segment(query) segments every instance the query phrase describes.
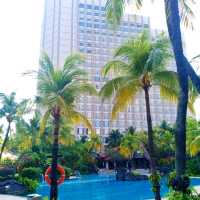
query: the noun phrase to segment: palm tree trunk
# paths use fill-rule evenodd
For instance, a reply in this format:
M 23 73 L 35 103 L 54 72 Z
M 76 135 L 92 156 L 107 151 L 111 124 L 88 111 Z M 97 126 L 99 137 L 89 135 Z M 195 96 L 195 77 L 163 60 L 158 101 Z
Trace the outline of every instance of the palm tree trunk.
M 58 142 L 59 131 L 60 117 L 60 111 L 59 107 L 55 107 L 53 111 L 54 123 L 54 130 L 53 135 L 54 139 L 53 141 L 52 156 L 52 160 L 51 169 L 52 167 L 51 181 L 50 196 L 50 200 L 57 200 L 58 196 L 57 176 L 57 172 L 58 154 L 58 147 L 59 149 Z
M 178 106 L 177 110 L 176 129 L 175 139 L 176 147 L 176 173 L 178 177 L 179 177 L 185 173 L 186 163 L 186 120 L 187 114 L 188 92 L 188 74 L 186 68 L 187 61 L 183 53 L 180 25 L 180 19 L 178 5 L 178 1 L 176 0 L 165 0 L 165 7 L 167 15 L 167 22 L 168 30 L 173 49 L 175 57 L 177 68 L 180 90 Z
M 153 131 L 152 124 L 151 114 L 150 107 L 149 91 L 149 87 L 144 87 L 145 96 L 146 108 L 147 125 L 148 129 L 148 144 L 150 159 L 150 163 L 152 174 L 153 176 L 157 174 L 156 169 L 156 161 L 154 147 Z M 153 184 L 155 199 L 156 200 L 161 200 L 160 191 L 160 184 L 158 180 L 155 180 Z
M 11 122 L 8 122 L 8 125 L 5 137 L 1 148 L 0 156 L 0 160 L 1 162 L 2 155 L 7 142 L 9 137 L 9 134 L 11 126 Z
M 165 2 L 165 9 L 167 21 L 167 25 L 170 38 L 173 47 L 174 53 L 175 55 L 179 53 L 179 60 L 182 61 L 182 68 L 184 67 L 185 69 L 185 73 L 187 70 L 187 73 L 190 77 L 192 81 L 192 82 L 200 94 L 200 79 L 187 59 L 184 55 L 182 45 L 181 33 L 180 22 L 180 17 L 178 4 L 178 0 L 164 0 Z M 178 49 L 182 51 L 180 53 L 178 50 Z M 175 58 L 176 60 L 177 62 L 177 58 Z

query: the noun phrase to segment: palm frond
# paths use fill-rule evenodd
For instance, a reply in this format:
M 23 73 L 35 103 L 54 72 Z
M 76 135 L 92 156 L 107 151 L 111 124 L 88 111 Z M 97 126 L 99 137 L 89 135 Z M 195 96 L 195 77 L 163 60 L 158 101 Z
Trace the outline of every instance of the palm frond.
M 97 95 L 97 92 L 95 87 L 89 83 L 85 82 L 78 82 L 74 81 L 70 84 L 66 85 L 66 87 L 62 88 L 64 89 L 60 91 L 60 94 L 67 93 L 69 94 L 72 93 L 75 95 L 73 96 L 79 96 L 81 92 L 81 94 Z
M 82 114 L 74 110 L 74 109 L 73 105 L 68 105 L 66 104 L 64 99 L 60 96 L 58 96 L 58 101 L 63 113 L 63 115 L 68 122 L 70 123 L 70 122 L 74 124 L 78 124 L 83 123 L 83 125 L 90 129 L 91 132 L 95 132 L 90 122 L 85 115 Z
M 158 72 L 157 72 L 153 74 L 153 78 L 154 84 L 159 86 L 160 85 L 164 85 L 171 88 L 178 88 L 179 86 L 178 77 L 176 72 L 172 71 L 163 70 Z
M 131 67 L 128 64 L 123 61 L 118 60 L 115 60 L 111 61 L 107 63 L 106 64 L 103 69 L 102 72 L 103 76 L 106 76 L 109 72 L 113 72 L 115 74 L 119 73 L 119 74 L 123 73 L 123 72 L 128 70 Z
M 69 56 L 68 56 L 65 61 L 64 64 L 64 70 L 70 70 L 78 65 L 79 65 L 83 64 L 84 60 L 84 56 L 80 54 L 73 54 Z
M 82 114 L 78 112 L 74 111 L 73 111 L 70 116 L 70 118 L 72 122 L 72 123 L 77 125 L 82 123 L 82 124 L 90 130 L 92 134 L 96 132 L 95 131 L 92 125 L 85 115 Z
M 179 2 L 181 13 L 180 12 L 182 23 L 183 21 L 184 26 L 189 28 L 194 29 L 193 23 L 192 20 L 193 20 L 195 16 L 194 15 L 194 11 L 193 13 L 192 6 L 196 4 L 195 0 L 189 0 L 191 1 L 185 0 L 179 0 Z
M 107 0 L 106 5 L 106 17 L 109 23 L 116 26 L 116 25 L 120 23 L 122 17 L 123 17 L 125 9 L 125 4 L 126 0 Z
M 190 152 L 192 156 L 193 156 L 197 155 L 200 151 L 200 136 L 199 136 L 197 137 L 196 137 L 194 141 L 191 143 L 190 148 Z
M 44 52 L 44 54 L 43 52 L 39 61 L 40 65 L 41 68 L 39 69 L 43 71 L 44 74 L 44 72 L 48 73 L 52 73 L 54 70 L 53 64 L 50 59 L 48 55 L 46 55 L 48 54 Z
M 194 104 L 199 95 L 199 94 L 196 88 L 193 84 L 191 80 L 189 80 L 189 88 L 188 103 L 188 107 L 193 114 L 195 114 L 195 111 Z
M 107 19 L 110 24 L 114 25 L 114 27 L 119 24 L 124 14 L 126 6 L 131 5 L 131 4 L 136 6 L 137 9 L 139 9 L 141 8 L 143 4 L 143 0 L 107 0 L 106 5 L 106 15 Z
M 47 110 L 44 114 L 40 122 L 40 127 L 39 132 L 41 136 L 43 133 L 44 133 L 48 119 L 49 119 L 51 112 L 51 110 Z
M 170 46 L 169 39 L 162 33 L 156 37 L 153 41 L 152 43 L 152 47 L 147 60 L 145 64 L 145 72 L 157 72 L 162 70 L 166 68 L 166 66 L 173 56 L 169 48 Z
M 153 75 L 153 80 L 154 84 L 159 86 L 160 88 L 160 92 L 161 98 L 166 99 L 172 102 L 176 102 L 178 101 L 179 91 L 179 85 L 176 72 L 170 71 L 160 71 L 162 72 L 158 72 Z
M 179 84 L 177 76 L 177 73 L 173 71 L 161 71 L 154 74 L 153 75 L 153 79 L 154 85 L 156 85 L 160 87 L 160 94 L 163 99 L 166 99 L 172 102 L 176 102 L 178 101 L 179 91 Z
M 68 119 L 71 114 L 72 113 L 74 108 L 73 105 L 70 105 L 66 104 L 65 100 L 62 96 L 58 95 L 57 98 L 57 103 L 61 108 L 62 113 L 64 117 L 68 120 L 70 119 Z
M 141 75 L 144 71 L 145 65 L 148 59 L 150 50 L 151 50 L 152 46 L 150 41 L 148 32 L 144 31 L 136 38 L 133 38 L 131 39 L 127 42 L 123 44 L 117 49 L 116 50 L 114 56 L 117 57 L 121 58 L 123 60 L 127 60 L 127 61 L 129 64 L 129 72 L 133 74 L 135 74 L 135 76 L 141 76 Z
M 178 101 L 178 94 L 179 94 L 177 90 L 174 88 L 174 89 L 161 84 L 160 87 L 160 95 L 163 100 L 167 100 L 171 102 L 177 103 Z
M 117 92 L 114 99 L 114 104 L 112 110 L 111 118 L 112 120 L 116 119 L 117 115 L 119 112 L 124 110 L 129 104 L 133 103 L 135 98 L 137 94 L 141 88 L 140 85 L 140 81 L 138 80 L 133 80 L 126 83 L 128 84 L 123 86 L 125 87 L 120 88 Z
M 0 98 L 3 99 L 7 96 L 3 93 L 0 93 Z
M 194 62 L 198 59 L 200 59 L 200 54 L 195 56 L 191 59 L 190 63 L 191 62 Z
M 33 104 L 31 100 L 29 99 L 25 99 L 23 100 L 18 104 L 17 109 L 16 111 L 18 116 L 21 116 L 25 114 L 30 113 L 33 109 Z
M 101 89 L 99 93 L 99 94 L 102 99 L 103 102 L 106 99 L 111 98 L 122 86 L 123 88 L 123 85 L 127 83 L 127 81 L 131 78 L 127 76 L 121 76 L 116 78 L 115 78 L 107 82 Z

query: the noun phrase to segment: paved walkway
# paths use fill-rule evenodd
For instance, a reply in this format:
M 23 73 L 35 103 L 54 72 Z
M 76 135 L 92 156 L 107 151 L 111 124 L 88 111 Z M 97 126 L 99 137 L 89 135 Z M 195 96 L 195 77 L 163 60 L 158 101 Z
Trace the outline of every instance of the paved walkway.
M 14 196 L 6 195 L 0 195 L 0 200 L 27 200 L 27 198 L 23 197 Z

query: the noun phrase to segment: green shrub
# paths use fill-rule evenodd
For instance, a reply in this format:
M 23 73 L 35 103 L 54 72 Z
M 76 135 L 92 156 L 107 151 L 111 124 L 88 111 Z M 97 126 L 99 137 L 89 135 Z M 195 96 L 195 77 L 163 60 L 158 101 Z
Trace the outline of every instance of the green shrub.
M 30 167 L 29 168 L 25 168 L 21 171 L 20 175 L 22 176 L 20 177 L 28 178 L 34 180 L 39 180 L 41 176 L 42 171 L 41 170 L 40 168 Z
M 84 163 L 86 164 L 81 163 L 77 168 L 78 172 L 79 170 L 81 174 L 87 174 L 96 173 L 96 169 L 94 165 L 90 163 Z
M 173 180 L 176 178 L 176 172 L 174 171 L 170 173 L 167 178 L 167 184 L 170 189 L 172 189 Z
M 171 191 L 167 196 L 167 200 L 200 200 L 200 195 L 199 195 L 194 191 L 193 191 L 190 189 L 185 193 L 175 191 Z
M 16 161 L 6 158 L 6 159 L 1 160 L 0 165 L 2 167 L 7 167 L 12 168 L 10 167 L 14 168 L 15 167 L 15 163 Z
M 69 178 L 72 174 L 72 169 L 67 167 L 64 167 L 65 173 L 66 178 Z
M 37 180 L 33 180 L 25 177 L 19 177 L 18 180 L 18 182 L 22 184 L 26 187 L 28 192 L 31 193 L 35 192 L 37 187 L 38 187 L 39 183 Z
M 200 161 L 199 158 L 192 158 L 194 159 L 187 160 L 187 163 L 186 170 L 187 168 L 186 173 L 190 176 L 199 176 L 200 174 L 200 164 L 199 166 Z
M 21 155 L 17 162 L 17 169 L 19 173 L 23 168 L 35 167 L 38 168 L 38 167 L 42 169 L 43 170 L 45 170 L 46 166 L 46 161 L 47 159 L 45 155 L 43 154 L 34 153 L 30 152 L 32 153 L 28 153 Z

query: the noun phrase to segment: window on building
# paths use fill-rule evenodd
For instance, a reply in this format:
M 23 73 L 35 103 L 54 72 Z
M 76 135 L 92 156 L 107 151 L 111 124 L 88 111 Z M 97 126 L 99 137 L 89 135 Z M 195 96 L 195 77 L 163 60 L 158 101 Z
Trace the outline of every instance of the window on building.
M 99 28 L 100 27 L 99 24 L 94 24 L 94 28 Z
M 85 5 L 81 3 L 80 5 L 79 3 L 79 8 L 84 8 L 85 6 Z
M 91 23 L 87 23 L 87 27 L 92 27 L 92 24 Z
M 92 9 L 92 5 L 87 5 L 87 9 Z
M 95 127 L 100 127 L 100 121 L 96 120 L 98 121 L 95 121 Z
M 80 27 L 81 26 L 85 26 L 84 22 L 79 22 Z

